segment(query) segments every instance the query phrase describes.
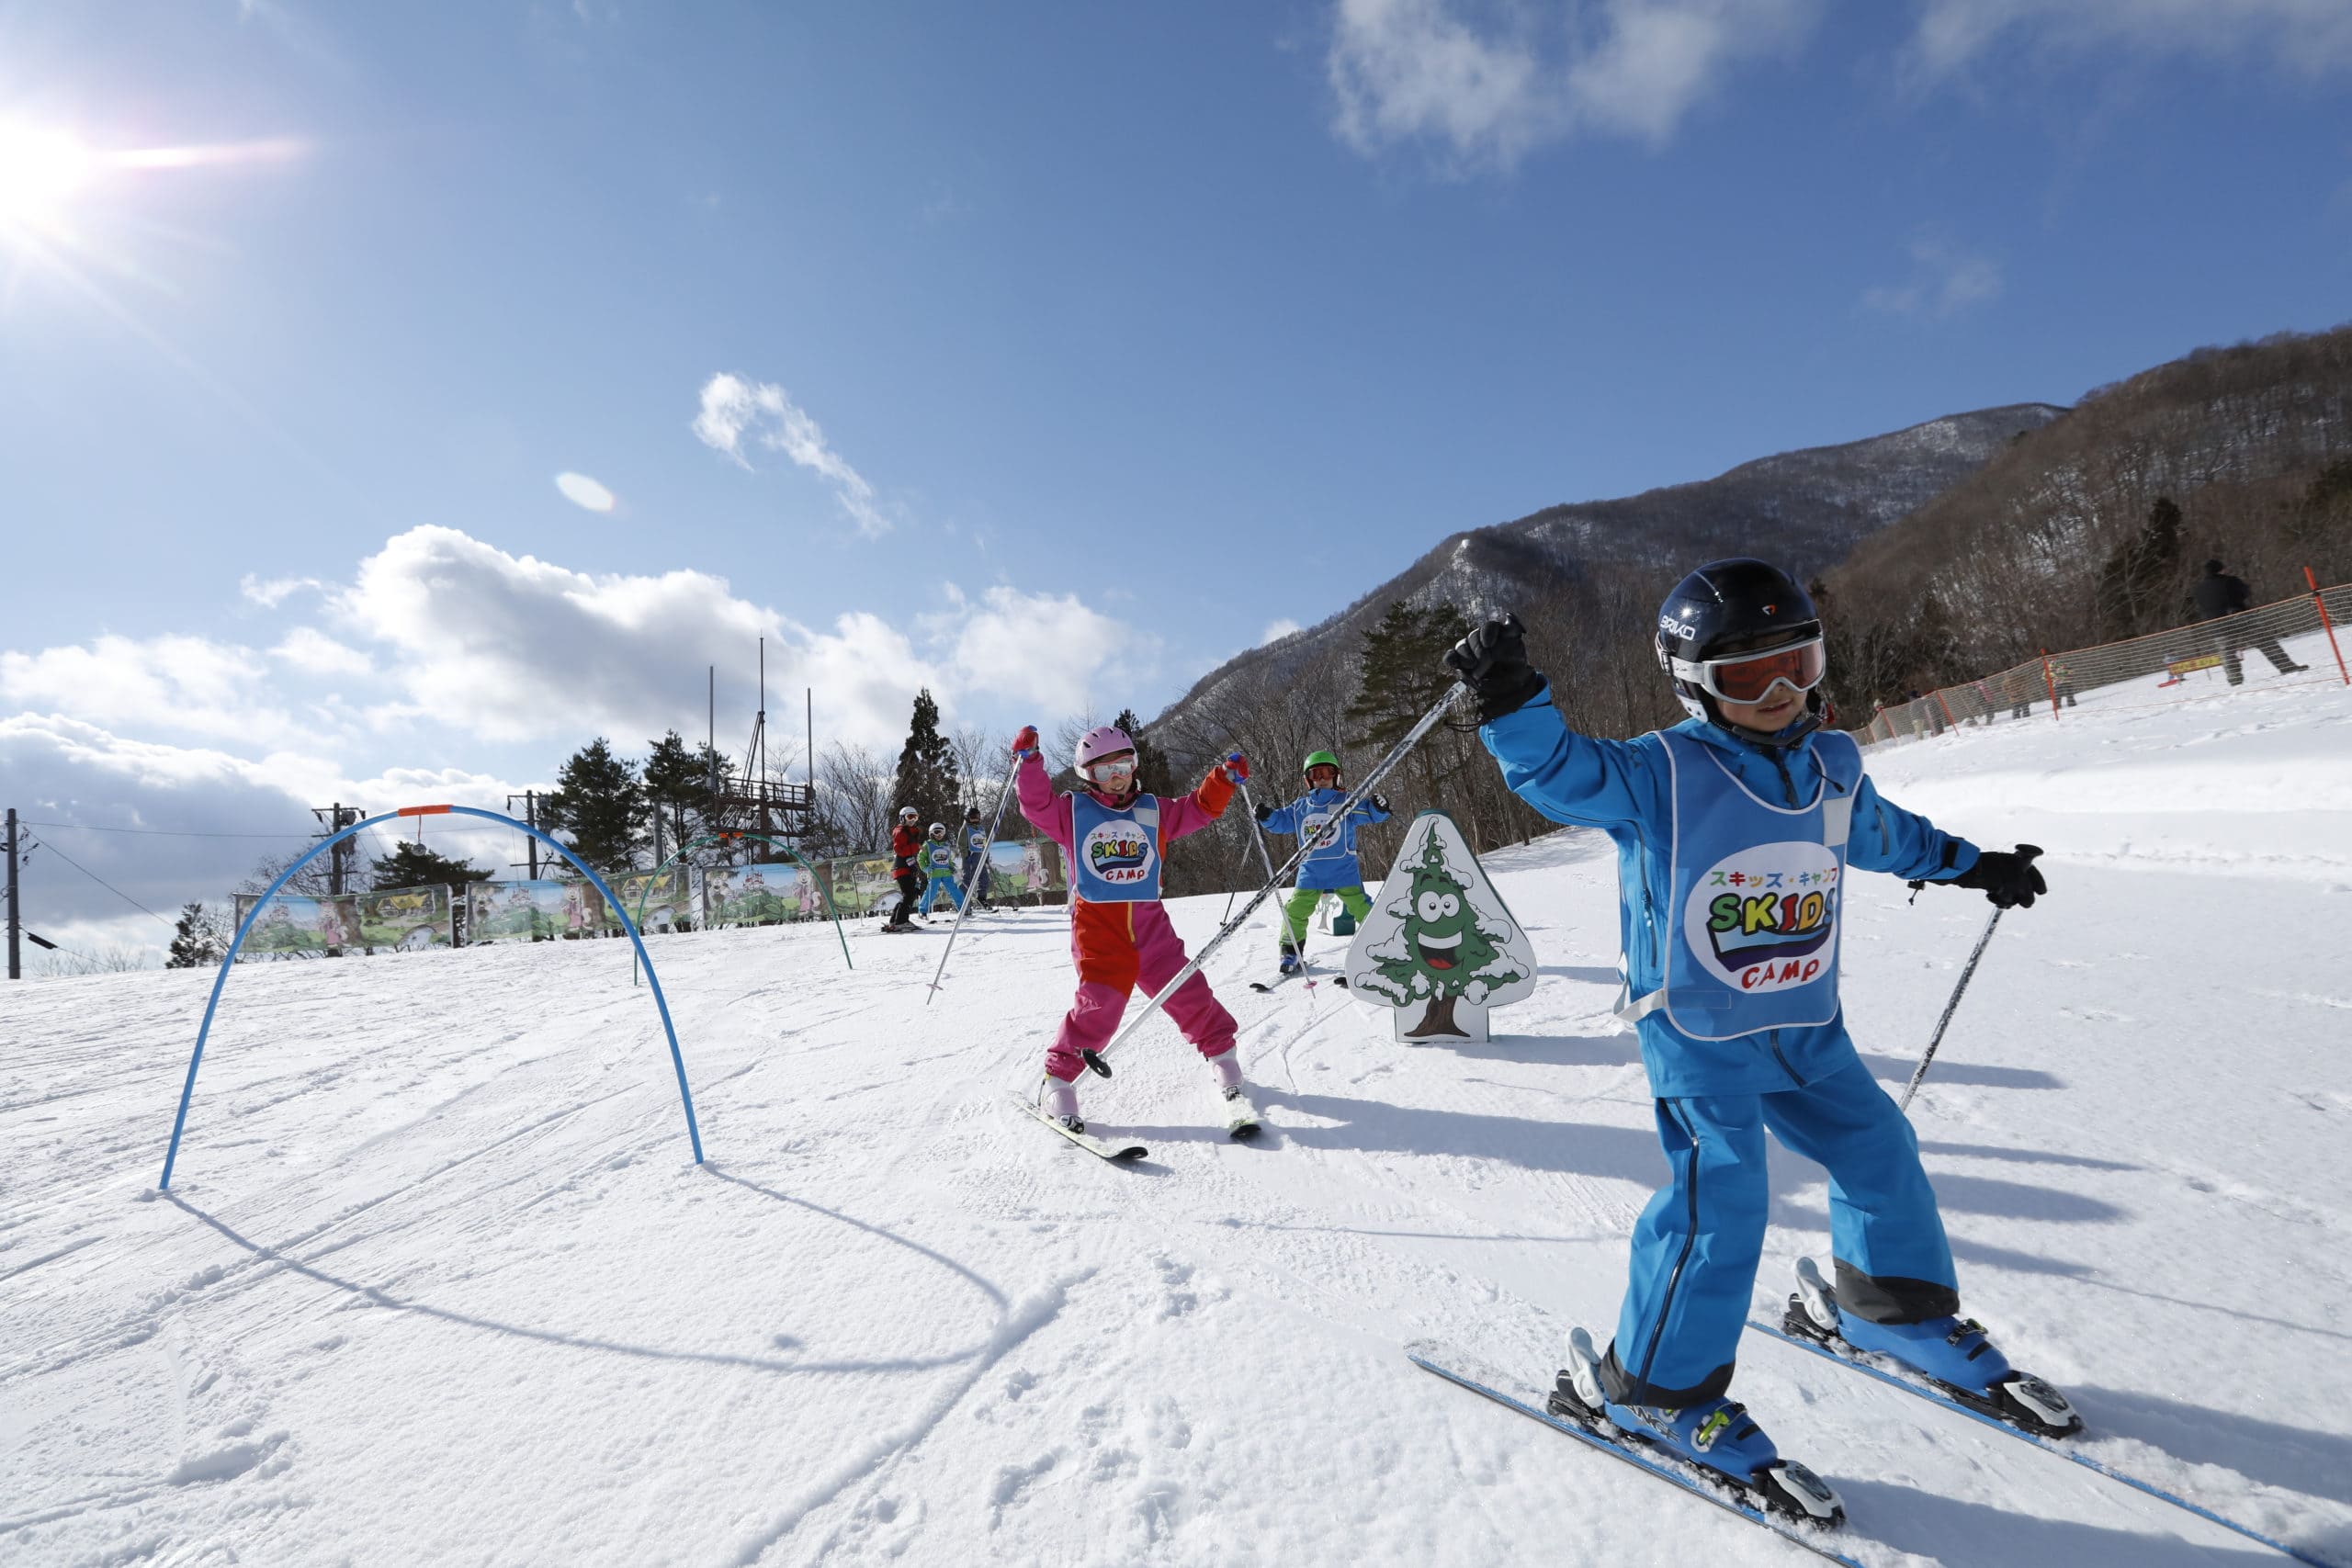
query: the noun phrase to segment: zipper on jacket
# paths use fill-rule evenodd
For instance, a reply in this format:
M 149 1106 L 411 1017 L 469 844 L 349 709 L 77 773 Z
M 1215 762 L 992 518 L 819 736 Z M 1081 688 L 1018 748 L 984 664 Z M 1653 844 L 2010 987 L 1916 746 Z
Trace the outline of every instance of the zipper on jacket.
M 1784 793 L 1788 805 L 1793 807 L 1800 804 L 1792 775 L 1786 762 L 1784 750 L 1773 747 L 1770 752 L 1783 785 Z
M 1802 1088 L 1806 1086 L 1806 1081 L 1795 1071 L 1781 1050 L 1778 1039 L 1779 1030 L 1775 1029 L 1768 1032 L 1768 1044 L 1776 1061 L 1788 1075 L 1796 1086 Z

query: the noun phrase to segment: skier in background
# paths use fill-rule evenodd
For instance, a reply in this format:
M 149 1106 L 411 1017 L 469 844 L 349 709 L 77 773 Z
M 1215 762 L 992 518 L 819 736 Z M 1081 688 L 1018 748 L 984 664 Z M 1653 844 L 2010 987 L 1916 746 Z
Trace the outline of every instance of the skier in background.
M 1134 741 L 1115 727 L 1097 727 L 1080 738 L 1074 759 L 1080 787 L 1065 794 L 1054 791 L 1033 727 L 1024 727 L 1013 742 L 1020 809 L 1028 820 L 1063 849 L 1069 867 L 1073 953 L 1079 981 L 1076 998 L 1047 1052 L 1038 1103 L 1043 1111 L 1075 1132 L 1083 1132 L 1074 1084 L 1087 1051 L 1098 1051 L 1112 1038 L 1137 981 L 1155 992 L 1185 965 L 1186 953 L 1161 905 L 1161 863 L 1167 843 L 1206 828 L 1222 813 L 1249 768 L 1238 751 L 1215 765 L 1189 795 L 1165 800 L 1138 790 Z M 1196 972 L 1169 998 L 1164 1010 L 1215 1071 L 1222 1097 L 1240 1096 L 1243 1086 L 1233 1017 L 1214 997 L 1205 976 Z
M 980 910 L 993 912 L 994 907 L 989 898 L 991 872 L 985 863 L 989 842 L 988 828 L 983 824 L 979 808 L 976 805 L 966 811 L 962 831 L 964 857 L 962 879 L 969 890 L 967 896 Z
M 892 933 L 918 931 L 912 918 L 925 881 L 914 862 L 924 842 L 916 827 L 921 816 L 915 806 L 901 807 L 892 838 L 892 877 L 901 895 L 897 907 L 882 929 Z
M 2264 654 L 2281 676 L 2304 671 L 2309 667 L 2290 660 L 2274 637 L 2236 618 L 2251 607 L 2251 590 L 2242 579 L 2226 572 L 2220 558 L 2207 560 L 2203 574 L 2191 592 L 2199 620 L 2216 623 L 2211 635 L 2215 650 L 2221 655 L 2228 684 L 2244 683 L 2242 650 L 2250 648 Z
M 1618 1016 L 1636 1028 L 1671 1178 L 1637 1220 L 1627 1291 L 1605 1360 L 1576 1329 L 1554 1409 L 1615 1427 L 1747 1486 L 1769 1506 L 1801 1509 L 1769 1437 L 1727 1397 L 1770 1211 L 1764 1131 L 1828 1169 L 1835 1292 L 1803 1261 L 1799 1292 L 1826 1344 L 1888 1355 L 1989 1413 L 2050 1436 L 2080 1428 L 2063 1394 L 2014 1371 L 1980 1325 L 1961 1317 L 1954 1264 L 1911 1126 L 1860 1059 L 1843 1024 L 1836 969 L 1844 879 L 1853 867 L 1982 891 L 1998 907 L 2030 906 L 2046 888 L 2030 848 L 1986 852 L 1879 797 L 1853 739 L 1827 728 L 1822 626 L 1804 588 L 1768 563 L 1736 558 L 1702 565 L 1671 591 L 1657 620 L 1656 652 L 1690 718 L 1623 742 L 1569 731 L 1527 658 L 1517 617 L 1485 624 L 1445 657 L 1481 701 L 1483 739 L 1513 791 L 1550 820 L 1600 827 L 1619 847 L 1623 963 L 1628 1000 Z
M 1306 838 L 1314 845 L 1298 867 L 1293 892 L 1283 907 L 1283 922 L 1277 934 L 1281 949 L 1280 972 L 1286 976 L 1303 968 L 1307 920 L 1324 892 L 1335 894 L 1343 908 L 1343 920 L 1334 921 L 1334 935 L 1352 935 L 1355 924 L 1370 910 L 1356 851 L 1357 827 L 1385 821 L 1389 814 L 1386 798 L 1374 793 L 1335 824 L 1331 812 L 1346 799 L 1339 758 L 1326 749 L 1307 755 L 1301 768 L 1307 793 L 1288 806 L 1258 807 L 1255 818 L 1265 833 Z
M 927 879 L 920 902 L 920 912 L 926 917 L 937 909 L 939 897 L 944 895 L 951 908 L 961 912 L 964 896 L 958 883 L 956 853 L 943 823 L 932 823 L 928 829 L 927 840 L 919 851 L 919 863 Z

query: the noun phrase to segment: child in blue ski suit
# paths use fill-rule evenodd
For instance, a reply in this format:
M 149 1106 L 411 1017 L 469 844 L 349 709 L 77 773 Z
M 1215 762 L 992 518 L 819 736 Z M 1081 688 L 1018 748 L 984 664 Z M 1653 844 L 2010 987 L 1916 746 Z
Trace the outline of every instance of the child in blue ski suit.
M 961 831 L 963 843 L 963 881 L 978 908 L 985 911 L 994 908 L 989 897 L 991 872 L 984 862 L 989 847 L 989 829 L 982 822 L 979 809 L 976 807 L 967 809 Z
M 954 847 L 948 840 L 944 824 L 934 823 L 930 826 L 927 840 L 919 852 L 918 864 L 927 876 L 919 907 L 926 916 L 937 908 L 937 900 L 944 895 L 955 909 L 961 911 L 964 897 L 957 876 L 957 857 Z
M 1751 1420 L 1720 1440 L 1729 1385 L 1770 1207 L 1764 1132 L 1828 1169 L 1838 1330 L 1850 1345 L 1892 1355 L 1935 1378 L 1995 1399 L 2012 1369 L 1974 1324 L 1961 1322 L 1954 1263 L 1910 1124 L 1862 1063 L 1844 1026 L 1836 977 L 1844 880 L 1853 869 L 1979 889 L 2005 908 L 2045 890 L 2030 849 L 1987 852 L 1878 796 L 1855 741 L 1824 724 L 1820 623 L 1804 589 L 1765 562 L 1713 562 L 1686 577 L 1662 607 L 1657 641 L 1690 719 L 1624 741 L 1589 739 L 1566 728 L 1544 677 L 1528 666 L 1517 618 L 1485 625 L 1446 657 L 1482 701 L 1482 738 L 1512 791 L 1549 819 L 1602 829 L 1619 849 L 1624 1019 L 1635 1026 L 1671 1177 L 1636 1222 L 1627 1290 L 1606 1359 L 1583 1367 L 1612 1421 L 1743 1478 L 1778 1461 Z
M 1326 891 L 1338 896 L 1347 917 L 1347 926 L 1337 934 L 1351 934 L 1354 923 L 1370 910 L 1355 845 L 1358 826 L 1378 823 L 1389 816 L 1386 798 L 1374 793 L 1335 824 L 1331 814 L 1346 798 L 1338 758 L 1330 750 L 1318 750 L 1306 757 L 1301 770 L 1308 790 L 1300 799 L 1283 807 L 1260 807 L 1255 815 L 1261 829 L 1268 834 L 1307 838 L 1315 846 L 1298 866 L 1294 890 L 1283 908 L 1284 920 L 1278 937 L 1283 952 L 1281 969 L 1287 975 L 1298 966 L 1305 950 L 1307 919 Z

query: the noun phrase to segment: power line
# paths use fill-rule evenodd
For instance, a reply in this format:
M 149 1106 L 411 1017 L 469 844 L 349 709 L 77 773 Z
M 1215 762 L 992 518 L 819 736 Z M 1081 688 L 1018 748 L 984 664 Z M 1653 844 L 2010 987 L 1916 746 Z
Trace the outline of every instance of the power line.
M 56 854 L 69 865 L 126 902 L 165 925 L 176 929 L 175 922 L 157 914 L 78 863 L 56 846 L 49 845 L 43 840 L 39 845 Z
M 254 840 L 283 840 L 307 836 L 297 830 L 277 833 L 242 833 L 179 830 L 146 829 L 75 823 L 37 822 L 20 818 L 20 824 L 26 826 L 132 835 Z

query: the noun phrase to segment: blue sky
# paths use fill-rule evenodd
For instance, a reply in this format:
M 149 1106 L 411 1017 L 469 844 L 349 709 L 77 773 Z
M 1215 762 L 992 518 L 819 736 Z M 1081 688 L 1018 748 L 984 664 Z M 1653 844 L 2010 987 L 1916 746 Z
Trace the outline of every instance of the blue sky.
M 1228 653 L 1340 608 L 1450 532 L 1996 402 L 2061 400 L 2192 348 L 2352 316 L 2352 10 L 2336 0 L 1408 0 L 1080 6 L 471 2 L 393 7 L 226 0 L 0 4 L 0 502 L 17 591 L 0 629 L 0 790 L 34 819 L 275 832 L 325 798 L 499 800 L 599 731 L 635 750 L 665 724 L 699 728 L 707 664 L 721 664 L 721 739 L 740 746 L 758 636 L 778 690 L 818 682 L 820 739 L 891 742 L 919 682 L 978 726 L 1160 705 Z M 55 842 L 159 908 L 232 882 L 253 844 L 56 836 Z M 123 906 L 50 876 L 50 920 L 97 929 Z

